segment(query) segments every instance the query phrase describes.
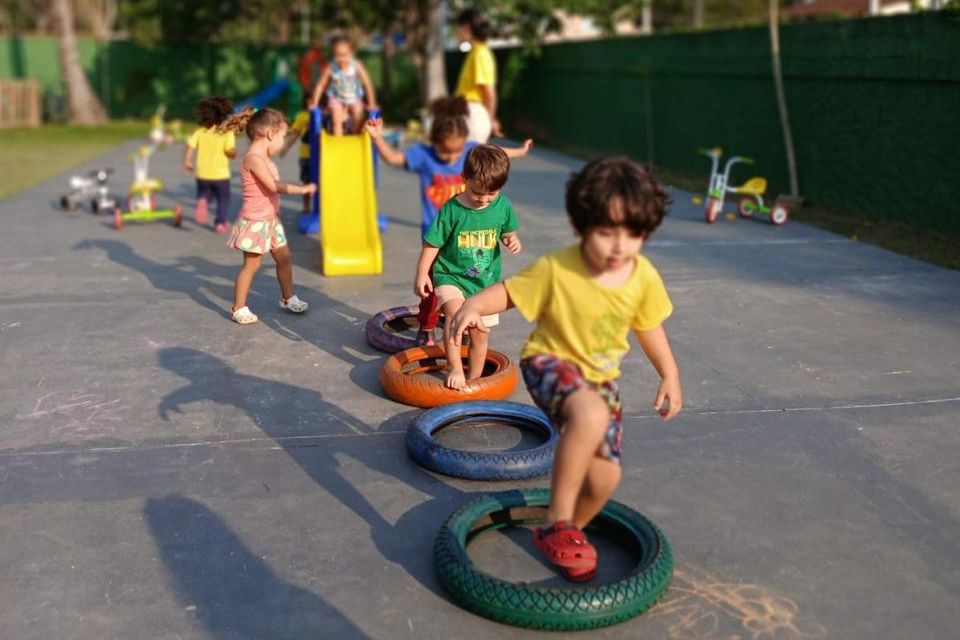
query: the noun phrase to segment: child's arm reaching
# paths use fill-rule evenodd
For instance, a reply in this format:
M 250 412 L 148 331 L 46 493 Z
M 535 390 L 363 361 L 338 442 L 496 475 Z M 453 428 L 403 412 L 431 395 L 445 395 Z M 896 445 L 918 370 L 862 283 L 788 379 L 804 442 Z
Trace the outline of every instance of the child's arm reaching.
M 187 173 L 192 173 L 194 169 L 193 159 L 194 149 L 189 145 L 185 145 L 184 153 L 183 158 L 183 168 Z
M 368 103 L 367 108 L 372 110 L 377 108 L 377 103 L 375 90 L 365 67 L 362 63 L 357 62 L 357 67 L 365 93 L 368 97 Z
M 521 158 L 527 155 L 533 146 L 533 139 L 526 139 L 520 147 L 514 148 L 509 148 L 501 146 L 500 147 L 510 159 Z
M 522 250 L 522 244 L 516 231 L 512 231 L 501 234 L 501 241 L 509 253 L 516 254 Z
M 661 382 L 659 386 L 654 404 L 655 408 L 665 421 L 672 419 L 682 408 L 682 392 L 678 367 L 672 353 L 666 333 L 662 325 L 649 330 L 636 332 L 640 345 L 661 377 Z
M 324 90 L 331 77 L 331 67 L 328 65 L 323 71 L 314 90 L 311 100 L 310 106 L 314 107 L 318 107 Z
M 316 190 L 316 184 L 311 183 L 303 185 L 293 184 L 275 180 L 268 168 L 264 160 L 255 156 L 248 156 L 244 161 L 247 167 L 255 176 L 269 191 L 280 194 L 305 195 L 313 194 Z
M 376 147 L 384 161 L 393 166 L 404 166 L 405 162 L 404 154 L 400 151 L 395 149 L 388 144 L 383 137 L 383 126 L 382 119 L 379 118 L 375 120 L 368 120 L 365 124 L 365 128 L 371 137 Z
M 439 248 L 426 243 L 423 243 L 415 277 L 414 290 L 416 295 L 421 298 L 426 298 L 433 290 L 432 282 L 430 276 L 430 270 L 439 252 Z
M 452 341 L 458 348 L 461 344 L 463 333 L 470 328 L 474 328 L 484 333 L 488 333 L 489 329 L 482 321 L 482 316 L 496 314 L 507 310 L 514 306 L 503 283 L 497 283 L 468 298 L 452 319 L 448 319 L 444 329 L 444 342 Z

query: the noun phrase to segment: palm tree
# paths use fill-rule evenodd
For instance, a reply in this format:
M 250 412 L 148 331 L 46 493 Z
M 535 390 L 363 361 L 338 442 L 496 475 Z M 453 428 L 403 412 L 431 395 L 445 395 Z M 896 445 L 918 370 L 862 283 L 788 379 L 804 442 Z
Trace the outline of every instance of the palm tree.
M 107 119 L 106 111 L 93 91 L 80 62 L 74 28 L 74 17 L 70 0 L 53 0 L 52 9 L 57 23 L 59 56 L 65 83 L 69 118 L 70 122 L 80 124 L 94 124 L 103 122 Z

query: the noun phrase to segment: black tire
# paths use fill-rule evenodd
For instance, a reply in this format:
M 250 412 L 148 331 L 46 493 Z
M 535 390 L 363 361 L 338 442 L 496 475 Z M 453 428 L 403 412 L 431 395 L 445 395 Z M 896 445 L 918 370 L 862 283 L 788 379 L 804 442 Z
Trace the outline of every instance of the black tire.
M 548 630 L 578 630 L 598 628 L 626 621 L 646 611 L 661 597 L 672 579 L 673 559 L 669 542 L 657 527 L 641 514 L 616 501 L 610 500 L 589 528 L 605 528 L 639 549 L 640 562 L 627 576 L 613 583 L 591 587 L 543 588 L 507 582 L 478 570 L 466 552 L 467 541 L 484 531 L 519 524 L 528 524 L 538 521 L 525 508 L 548 506 L 549 492 L 546 488 L 505 492 L 483 496 L 464 505 L 443 524 L 435 539 L 434 552 L 435 571 L 442 587 L 462 606 L 482 616 L 516 626 Z
M 413 326 L 416 322 L 416 318 L 419 312 L 418 307 L 410 306 L 393 308 L 377 313 L 368 320 L 365 327 L 366 339 L 371 346 L 387 353 L 396 353 L 416 346 L 414 339 L 397 333 L 387 328 L 391 326 L 402 325 Z M 413 322 L 409 321 L 412 316 Z
M 495 401 L 471 401 L 438 406 L 424 413 L 411 422 L 406 432 L 406 445 L 409 455 L 423 467 L 445 475 L 476 480 L 516 480 L 544 475 L 550 471 L 558 435 L 548 418 L 536 407 L 511 402 Z M 534 431 L 545 438 L 543 443 L 531 449 L 493 453 L 478 452 L 454 449 L 443 446 L 432 435 L 455 424 L 464 425 L 480 422 L 507 424 Z

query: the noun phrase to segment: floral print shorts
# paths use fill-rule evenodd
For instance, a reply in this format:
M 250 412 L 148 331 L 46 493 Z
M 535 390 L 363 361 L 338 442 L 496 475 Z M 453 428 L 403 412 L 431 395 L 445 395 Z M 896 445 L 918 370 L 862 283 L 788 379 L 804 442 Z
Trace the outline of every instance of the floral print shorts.
M 561 423 L 563 401 L 572 393 L 584 387 L 595 390 L 608 405 L 611 417 L 599 454 L 613 462 L 620 464 L 623 426 L 621 405 L 618 386 L 614 380 L 598 384 L 585 379 L 579 367 L 574 363 L 557 358 L 551 355 L 537 355 L 521 360 L 520 367 L 525 383 L 534 402 L 550 419 L 560 429 Z
M 227 246 L 245 252 L 261 254 L 266 254 L 287 244 L 287 240 L 283 226 L 278 217 L 266 220 L 250 220 L 243 218 L 238 218 L 234 225 L 230 236 L 227 242 Z

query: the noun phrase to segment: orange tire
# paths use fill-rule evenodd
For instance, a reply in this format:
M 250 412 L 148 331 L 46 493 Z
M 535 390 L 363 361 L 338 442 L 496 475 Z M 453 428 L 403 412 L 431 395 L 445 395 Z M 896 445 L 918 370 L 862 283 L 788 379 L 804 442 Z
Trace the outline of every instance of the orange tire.
M 469 390 L 455 390 L 446 387 L 444 379 L 426 373 L 443 370 L 446 358 L 444 348 L 437 346 L 426 346 L 408 349 L 394 354 L 385 362 L 380 375 L 381 385 L 388 396 L 394 400 L 408 405 L 427 408 L 450 403 L 477 400 L 500 400 L 510 396 L 518 380 L 518 369 L 505 354 L 488 349 L 483 375 L 479 379 L 468 382 Z M 464 345 L 461 350 L 461 357 L 466 361 L 469 347 Z

